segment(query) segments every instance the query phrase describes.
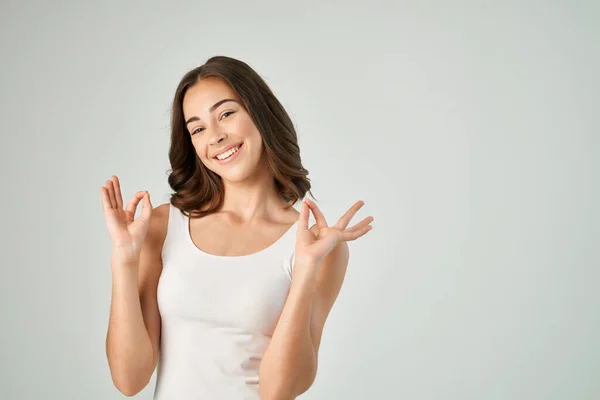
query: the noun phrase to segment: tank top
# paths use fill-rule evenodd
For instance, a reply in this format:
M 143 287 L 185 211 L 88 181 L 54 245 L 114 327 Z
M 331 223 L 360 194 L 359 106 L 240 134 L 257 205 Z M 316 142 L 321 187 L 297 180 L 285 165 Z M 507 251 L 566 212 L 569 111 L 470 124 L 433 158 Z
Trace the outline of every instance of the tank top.
M 268 346 L 288 294 L 293 268 L 297 221 L 275 242 L 263 250 L 244 256 L 219 256 L 204 252 L 195 245 L 189 232 L 189 218 L 170 203 L 168 227 L 162 251 L 162 272 L 158 282 L 157 297 L 162 323 L 154 400 L 220 399 L 235 400 L 240 399 L 259 400 L 259 368 L 262 357 Z

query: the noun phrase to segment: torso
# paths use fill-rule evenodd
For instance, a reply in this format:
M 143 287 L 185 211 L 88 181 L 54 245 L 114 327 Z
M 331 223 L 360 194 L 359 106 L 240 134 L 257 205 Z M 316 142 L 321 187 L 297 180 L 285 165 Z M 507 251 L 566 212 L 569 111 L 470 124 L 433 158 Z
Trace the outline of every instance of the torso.
M 155 399 L 232 398 L 259 399 L 259 374 L 260 362 L 269 344 L 287 298 L 293 275 L 295 244 L 299 213 L 294 209 L 273 211 L 271 218 L 245 224 L 225 213 L 215 213 L 199 218 L 189 218 L 168 202 L 156 208 L 151 223 L 153 234 L 157 234 L 159 225 L 164 226 L 161 257 L 162 269 L 157 288 L 157 303 L 161 320 L 161 329 Z

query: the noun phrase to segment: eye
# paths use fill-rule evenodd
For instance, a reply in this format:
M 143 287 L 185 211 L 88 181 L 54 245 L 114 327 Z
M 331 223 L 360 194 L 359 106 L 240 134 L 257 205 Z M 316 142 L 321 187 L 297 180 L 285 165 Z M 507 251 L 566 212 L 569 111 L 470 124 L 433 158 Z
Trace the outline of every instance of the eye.
M 226 115 L 230 114 L 232 114 L 235 112 L 228 111 L 226 113 L 225 111 L 222 115 L 223 119 Z
M 235 111 L 227 111 L 222 114 L 222 118 L 224 118 L 229 115 L 235 113 Z M 202 128 L 198 128 L 191 132 L 191 135 L 194 135 L 196 133 L 202 132 L 200 131 L 205 129 Z

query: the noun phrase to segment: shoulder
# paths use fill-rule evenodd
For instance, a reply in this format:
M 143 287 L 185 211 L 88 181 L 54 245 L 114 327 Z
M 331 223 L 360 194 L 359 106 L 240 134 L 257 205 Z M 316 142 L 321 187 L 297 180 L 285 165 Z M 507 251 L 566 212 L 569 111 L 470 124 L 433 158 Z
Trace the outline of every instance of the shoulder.
M 170 209 L 170 203 L 165 203 L 153 208 L 150 220 L 148 231 L 148 235 L 152 242 L 156 245 L 160 244 L 161 248 L 167 233 Z
M 162 270 L 162 262 L 161 264 L 163 246 L 165 242 L 167 231 L 169 215 L 169 202 L 153 208 L 150 218 L 147 232 L 142 245 L 142 250 L 140 254 L 140 265 L 139 270 L 140 278 L 140 282 L 156 284 Z
M 160 205 L 153 208 L 153 216 L 155 216 L 158 218 L 166 218 L 168 219 L 170 207 L 170 203 L 165 203 Z

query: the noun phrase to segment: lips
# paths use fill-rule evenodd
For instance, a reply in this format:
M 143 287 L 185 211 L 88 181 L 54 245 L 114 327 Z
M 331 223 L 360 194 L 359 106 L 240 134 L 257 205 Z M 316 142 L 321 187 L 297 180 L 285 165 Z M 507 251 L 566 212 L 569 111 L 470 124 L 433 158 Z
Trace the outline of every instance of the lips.
M 223 166 L 228 165 L 235 162 L 240 155 L 244 150 L 244 147 L 242 142 L 241 144 L 239 144 L 238 150 L 233 152 L 230 156 L 222 160 L 217 159 L 215 156 L 214 161 Z M 233 148 L 235 148 L 235 146 L 231 147 L 229 147 L 229 151 Z M 228 150 L 224 151 L 227 152 Z
M 238 144 L 233 144 L 224 148 L 214 155 L 213 158 L 218 160 L 217 156 L 218 156 L 228 151 L 233 148 L 240 147 L 241 147 L 242 143 L 236 143 Z

